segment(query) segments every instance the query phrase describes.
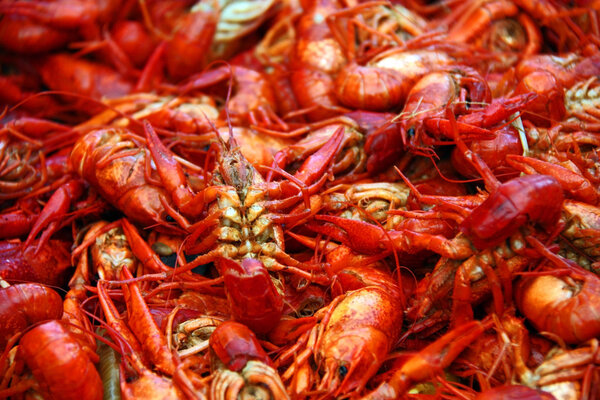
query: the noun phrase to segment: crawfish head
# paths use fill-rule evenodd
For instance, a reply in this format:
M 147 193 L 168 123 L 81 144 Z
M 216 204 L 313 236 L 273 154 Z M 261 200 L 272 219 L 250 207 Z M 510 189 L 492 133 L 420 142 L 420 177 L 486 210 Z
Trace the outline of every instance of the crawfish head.
M 361 388 L 365 386 L 369 378 L 375 374 L 381 362 L 381 354 L 388 354 L 388 339 L 383 332 L 366 329 L 359 329 L 354 332 L 346 334 L 334 343 L 330 340 L 324 341 L 323 346 L 325 348 L 322 354 L 324 366 L 323 382 L 328 382 L 328 389 L 337 389 L 336 394 L 346 393 L 352 390 Z
M 246 189 L 254 183 L 258 174 L 252 165 L 247 160 L 237 148 L 230 149 L 232 150 L 222 152 L 221 159 L 219 163 L 219 170 L 221 178 L 225 184 L 233 186 L 239 194 L 244 194 Z M 227 146 L 235 146 L 235 140 L 232 144 L 228 144 Z M 246 196 L 241 196 L 242 200 Z
M 337 395 L 354 390 L 359 391 L 364 387 L 369 379 L 375 374 L 398 337 L 403 316 L 398 298 L 387 291 L 375 286 L 371 286 L 347 293 L 344 299 L 336 306 L 326 327 L 317 354 L 317 363 L 323 366 L 324 374 L 320 388 Z

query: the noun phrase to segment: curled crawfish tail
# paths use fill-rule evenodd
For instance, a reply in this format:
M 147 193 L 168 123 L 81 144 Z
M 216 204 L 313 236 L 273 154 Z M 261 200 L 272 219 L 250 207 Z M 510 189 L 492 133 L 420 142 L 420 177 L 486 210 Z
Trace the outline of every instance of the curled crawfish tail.
M 75 337 L 71 334 L 63 324 L 55 320 L 38 326 L 34 328 L 24 335 L 20 342 L 19 353 L 39 383 L 39 389 L 44 397 L 69 400 L 85 399 L 94 400 L 99 400 L 103 398 L 103 388 L 98 372 L 86 353 L 82 349 Z

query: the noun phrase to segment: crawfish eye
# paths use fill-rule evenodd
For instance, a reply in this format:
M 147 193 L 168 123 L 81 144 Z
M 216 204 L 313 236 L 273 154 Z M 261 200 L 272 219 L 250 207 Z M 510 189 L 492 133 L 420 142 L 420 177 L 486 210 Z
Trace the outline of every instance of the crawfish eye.
M 175 219 L 169 215 L 168 214 L 165 218 L 166 221 L 170 223 L 175 222 Z
M 414 137 L 415 133 L 415 131 L 414 127 L 412 127 L 408 129 L 407 134 L 410 137 Z
M 340 366 L 338 371 L 340 376 L 342 379 L 347 375 L 348 371 L 347 367 L 345 365 L 341 365 L 343 366 Z

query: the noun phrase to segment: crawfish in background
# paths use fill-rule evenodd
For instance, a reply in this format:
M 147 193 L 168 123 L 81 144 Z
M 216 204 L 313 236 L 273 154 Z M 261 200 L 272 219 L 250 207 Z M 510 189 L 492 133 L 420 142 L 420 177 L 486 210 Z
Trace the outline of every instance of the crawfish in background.
M 212 61 L 229 58 L 239 51 L 242 37 L 246 37 L 271 16 L 276 9 L 276 2 L 271 0 L 253 3 L 251 8 L 235 2 L 214 0 L 191 2 L 152 2 L 148 7 L 145 1 L 139 0 L 140 5 L 147 27 L 164 42 L 156 48 L 156 54 L 151 63 L 164 63 L 169 77 L 176 81 L 180 81 L 200 71 Z M 145 67 L 149 70 L 159 66 L 159 65 Z
M 38 68 L 44 84 L 53 90 L 72 93 L 76 96 L 64 96 L 63 102 L 67 103 L 77 111 L 90 116 L 103 110 L 104 106 L 98 105 L 97 101 L 107 98 L 121 97 L 132 92 L 134 88 L 133 84 L 129 79 L 107 65 L 75 57 L 65 53 L 58 53 L 43 58 L 39 64 Z M 92 101 L 87 100 L 89 97 Z
M 221 121 L 226 120 L 226 112 L 234 125 L 244 125 L 248 124 L 269 126 L 278 125 L 287 128 L 286 124 L 277 116 L 277 106 L 274 93 L 270 83 L 262 73 L 242 66 L 232 66 L 227 64 L 190 77 L 181 87 L 181 93 L 186 94 L 193 90 L 213 87 L 223 81 L 227 82 L 227 88 L 231 87 L 228 82 L 232 82 L 232 95 L 227 102 L 227 110 L 221 109 Z M 226 94 L 223 98 L 228 98 Z
M 0 14 L 3 14 L 0 31 L 2 32 L 0 42 L 2 46 L 10 50 L 27 54 L 45 52 L 61 48 L 74 37 L 81 37 L 90 40 L 99 38 L 102 25 L 111 22 L 118 12 L 122 2 L 113 0 L 99 1 L 81 0 L 75 1 L 63 0 L 61 1 L 5 1 L 0 4 Z
M 65 176 L 68 171 L 65 158 L 68 147 L 74 141 L 74 136 L 66 125 L 40 118 L 13 115 L 9 114 L 6 118 L 0 131 L 0 201 L 23 198 L 26 194 L 32 196 L 37 192 L 43 192 L 42 188 Z
M 334 37 L 326 21 L 327 16 L 341 7 L 337 0 L 309 0 L 301 3 L 305 12 L 296 23 L 296 40 L 290 61 L 290 67 L 293 72 L 290 77 L 293 91 L 300 106 L 306 111 L 309 119 L 314 121 L 333 116 L 346 110 L 339 107 L 334 92 L 335 86 L 333 81 L 334 77 L 347 62 L 346 57 L 340 44 Z
M 249 47 L 247 43 L 257 40 L 258 36 L 253 34 L 258 29 L 268 20 L 281 12 L 283 8 L 290 7 L 286 2 L 279 2 L 272 0 L 263 0 L 245 4 L 242 2 L 231 0 L 222 0 L 219 2 L 221 8 L 216 30 L 211 47 L 211 60 L 217 60 L 230 59 L 235 54 Z

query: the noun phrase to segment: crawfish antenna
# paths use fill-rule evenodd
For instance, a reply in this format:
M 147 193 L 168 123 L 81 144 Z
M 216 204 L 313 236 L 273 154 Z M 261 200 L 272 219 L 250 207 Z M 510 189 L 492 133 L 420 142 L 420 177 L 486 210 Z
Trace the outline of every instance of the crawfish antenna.
M 226 99 L 224 106 L 224 110 L 226 118 L 227 125 L 229 130 L 229 148 L 232 149 L 237 148 L 238 145 L 234 137 L 230 114 L 229 109 L 229 101 L 230 101 L 233 88 L 233 80 L 234 74 L 232 66 L 229 63 L 225 62 L 228 67 L 230 71 L 230 74 L 227 94 Z

